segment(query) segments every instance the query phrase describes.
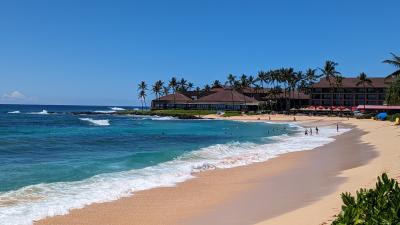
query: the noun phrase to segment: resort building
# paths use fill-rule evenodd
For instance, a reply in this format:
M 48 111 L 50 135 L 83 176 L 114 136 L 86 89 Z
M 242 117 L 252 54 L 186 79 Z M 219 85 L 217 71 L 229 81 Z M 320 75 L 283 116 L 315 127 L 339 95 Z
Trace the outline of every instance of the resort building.
M 383 105 L 385 98 L 385 91 L 393 80 L 392 78 L 369 78 L 373 82 L 370 84 L 365 83 L 365 90 L 362 84 L 358 86 L 359 78 L 344 78 L 341 84 L 337 86 L 332 81 L 332 87 L 326 79 L 322 79 L 317 83 L 312 86 L 311 93 L 311 100 L 310 104 L 314 106 L 335 106 L 356 107 L 360 105 Z
M 275 94 L 271 93 L 271 89 L 267 89 L 267 88 L 259 90 L 249 88 L 242 91 L 244 95 L 253 97 L 260 102 L 264 103 L 269 106 L 275 110 L 285 110 L 293 108 L 299 108 L 310 105 L 310 95 L 304 93 L 296 90 L 289 92 L 291 93 L 282 91 Z
M 255 98 L 249 97 L 237 91 L 230 88 L 217 88 L 205 93 L 203 92 L 194 92 L 180 93 L 170 94 L 159 98 L 152 101 L 152 109 L 168 109 L 172 108 L 187 109 L 203 109 L 226 110 L 257 110 L 259 103 Z

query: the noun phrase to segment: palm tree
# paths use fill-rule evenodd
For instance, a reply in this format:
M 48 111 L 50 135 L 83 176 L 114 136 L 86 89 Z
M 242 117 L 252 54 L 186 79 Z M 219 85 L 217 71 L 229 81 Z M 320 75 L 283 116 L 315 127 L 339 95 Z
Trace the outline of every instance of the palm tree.
M 309 87 L 311 87 L 321 76 L 316 74 L 316 69 L 312 69 L 310 68 L 306 70 L 306 73 L 304 78 L 306 82 L 307 82 Z
M 230 74 L 229 74 L 227 78 L 227 83 L 229 84 L 231 92 L 232 104 L 233 110 L 234 108 L 234 104 L 235 106 L 233 94 L 233 89 L 236 82 L 236 77 L 234 75 Z
M 194 85 L 192 82 L 189 82 L 187 86 L 187 91 L 191 91 L 193 89 Z
M 253 96 L 254 90 L 254 86 L 257 81 L 257 79 L 256 79 L 251 75 L 249 76 L 248 77 L 247 82 L 248 86 L 250 89 L 250 96 L 253 97 L 255 96 Z
M 162 93 L 165 97 L 166 96 L 169 94 L 170 88 L 169 86 L 163 86 L 162 89 Z
M 156 99 L 158 99 L 162 91 L 163 85 L 164 85 L 163 81 L 159 80 L 157 81 L 156 81 L 152 87 L 152 90 L 156 97 Z
M 210 92 L 211 90 L 210 84 L 209 86 L 208 84 L 204 86 L 204 91 L 206 92 Z
M 387 104 L 392 105 L 400 105 L 400 77 L 393 82 L 387 90 L 386 93 L 386 98 L 385 100 Z
M 388 76 L 387 78 L 390 77 L 400 77 L 400 56 L 398 56 L 393 53 L 391 53 L 392 57 L 392 59 L 386 60 L 383 61 L 383 63 L 389 64 L 394 66 L 394 67 L 399 69 L 397 70 Z
M 372 83 L 372 81 L 368 78 L 366 73 L 363 72 L 357 77 L 359 81 L 356 84 L 357 86 L 362 85 L 364 90 L 364 111 L 365 111 L 367 99 L 367 97 L 366 84 L 371 85 Z
M 143 101 L 145 106 L 146 106 L 146 100 L 145 102 L 146 95 L 147 85 L 145 82 L 146 81 L 142 81 L 138 84 L 139 98 L 141 102 L 142 108 L 142 112 L 144 108 L 143 107 Z
M 333 86 L 336 82 L 337 77 L 338 77 L 342 74 L 336 70 L 336 66 L 338 66 L 338 63 L 331 61 L 327 60 L 329 61 L 326 61 L 323 69 L 321 68 L 319 68 L 322 73 L 322 75 L 328 82 L 331 89 L 331 112 L 332 110 L 334 99 L 334 86 Z
M 300 93 L 297 87 L 298 87 L 299 83 L 304 79 L 304 75 L 302 71 L 298 71 L 294 76 L 291 82 L 291 84 L 293 92 L 293 100 L 295 97 L 295 91 L 297 88 L 297 95 L 299 103 L 299 109 L 300 107 L 300 97 L 299 99 Z M 294 107 L 296 107 L 296 104 L 294 104 Z M 297 101 L 293 102 L 296 103 L 296 102 Z
M 177 83 L 177 87 L 180 92 L 186 92 L 188 87 L 188 81 L 183 78 Z
M 285 86 L 285 91 L 286 107 L 286 111 L 290 111 L 289 110 L 291 106 L 290 96 L 296 74 L 293 68 L 284 68 L 281 70 L 282 80 Z M 288 95 L 287 97 L 287 93 L 288 91 Z
M 262 89 L 264 89 L 264 83 L 268 82 L 267 81 L 267 79 L 266 72 L 262 71 L 259 71 L 257 75 L 257 79 L 260 83 Z
M 338 74 L 335 78 L 335 87 L 337 88 L 338 92 L 339 101 L 341 98 L 341 92 L 340 94 L 339 89 L 342 85 L 343 80 L 343 76 L 339 75 Z M 342 104 L 338 103 L 341 105 L 343 105 L 343 102 Z
M 222 84 L 221 83 L 219 80 L 215 80 L 212 85 L 212 88 L 222 88 Z
M 249 86 L 249 82 L 247 76 L 248 75 L 242 74 L 242 76 L 240 78 L 240 82 L 238 82 L 238 88 L 241 89 L 243 96 L 244 104 L 244 108 L 245 108 L 247 104 L 246 103 L 246 97 L 244 93 L 247 88 L 249 88 L 250 84 Z
M 169 82 L 169 87 L 172 89 L 173 93 L 174 105 L 174 109 L 176 106 L 176 93 L 178 85 L 178 83 L 176 77 L 172 77 L 170 81 Z

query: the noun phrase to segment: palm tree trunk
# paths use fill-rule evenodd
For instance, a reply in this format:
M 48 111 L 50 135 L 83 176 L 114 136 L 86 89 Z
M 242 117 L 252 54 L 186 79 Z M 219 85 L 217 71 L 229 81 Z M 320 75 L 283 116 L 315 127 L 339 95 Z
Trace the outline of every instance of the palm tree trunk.
M 232 110 L 234 110 L 234 106 L 235 106 L 233 94 L 233 89 L 231 89 L 231 93 L 232 105 Z
M 242 93 L 244 97 L 243 96 L 244 102 L 244 108 L 246 108 L 246 97 L 243 90 L 243 93 Z
M 363 83 L 364 93 L 364 113 L 366 109 L 367 95 L 366 90 L 365 83 Z
M 173 93 L 174 97 L 174 109 L 176 109 L 176 90 L 173 90 L 174 94 Z

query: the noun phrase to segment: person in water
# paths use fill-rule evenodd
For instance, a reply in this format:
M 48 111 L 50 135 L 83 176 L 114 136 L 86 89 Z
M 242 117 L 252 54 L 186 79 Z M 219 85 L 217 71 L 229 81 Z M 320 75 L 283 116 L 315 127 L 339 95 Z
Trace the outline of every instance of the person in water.
M 310 135 L 312 135 L 312 128 L 310 128 L 310 132 L 309 130 Z
M 337 122 L 337 132 L 339 132 L 339 126 Z
M 318 134 L 319 130 L 317 126 L 316 125 L 315 131 L 316 129 L 316 134 Z
M 308 135 L 308 129 L 305 129 L 305 135 Z

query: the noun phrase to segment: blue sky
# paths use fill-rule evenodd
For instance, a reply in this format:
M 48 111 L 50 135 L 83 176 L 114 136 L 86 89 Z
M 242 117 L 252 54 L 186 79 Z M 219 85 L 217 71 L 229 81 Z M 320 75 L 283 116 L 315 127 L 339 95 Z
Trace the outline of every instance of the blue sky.
M 328 59 L 339 62 L 338 70 L 346 76 L 355 76 L 363 71 L 372 76 L 384 76 L 394 69 L 381 63 L 392 52 L 400 54 L 400 30 L 398 24 L 400 1 L 353 0 L 255 1 L 218 1 L 214 0 L 190 1 L 80 1 L 76 0 L 42 1 L 0 0 L 0 103 L 71 104 L 106 105 L 138 105 L 137 84 L 142 80 L 152 83 L 158 79 L 167 80 L 172 76 L 183 77 L 201 86 L 216 79 L 224 80 L 228 74 L 256 74 L 258 70 L 289 66 L 299 70 L 320 66 Z

